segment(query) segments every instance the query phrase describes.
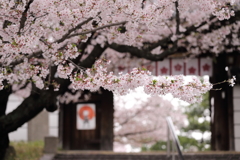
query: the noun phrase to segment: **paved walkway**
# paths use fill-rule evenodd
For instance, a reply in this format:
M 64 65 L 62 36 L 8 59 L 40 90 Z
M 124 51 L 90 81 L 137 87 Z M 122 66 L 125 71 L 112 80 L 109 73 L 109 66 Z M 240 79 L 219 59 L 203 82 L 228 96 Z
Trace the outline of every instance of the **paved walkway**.
M 55 155 L 56 154 L 45 154 L 38 160 L 52 160 Z
M 109 151 L 80 151 L 74 150 L 76 151 L 70 150 L 72 151 L 67 150 L 69 151 L 58 151 L 55 157 L 55 154 L 46 154 L 46 153 L 38 160 L 107 160 L 158 160 L 166 160 L 170 158 L 167 158 L 166 152 L 151 152 L 131 153 L 117 153 Z M 185 153 L 183 154 L 185 160 L 240 160 L 240 152 L 234 152 L 230 151 L 224 152 L 216 152 L 210 151 L 208 152 L 203 152 Z M 179 158 L 176 152 L 175 154 L 175 158 L 177 159 Z

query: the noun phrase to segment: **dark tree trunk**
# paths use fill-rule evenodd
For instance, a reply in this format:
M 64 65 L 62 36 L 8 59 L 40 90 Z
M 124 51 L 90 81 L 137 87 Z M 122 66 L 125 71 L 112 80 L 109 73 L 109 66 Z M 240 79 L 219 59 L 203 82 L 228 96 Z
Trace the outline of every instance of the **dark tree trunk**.
M 8 98 L 11 93 L 11 90 L 9 89 L 4 89 L 0 91 L 0 118 L 5 116 L 5 114 L 7 106 Z M 5 133 L 1 134 L 1 129 L 0 131 L 0 160 L 2 160 L 4 158 L 6 149 L 8 148 L 9 144 L 9 138 L 7 133 Z M 1 126 L 1 122 L 0 124 Z
M 8 147 L 9 143 L 8 136 L 7 138 L 8 133 L 9 133 L 16 130 L 20 127 L 25 123 L 33 118 L 38 114 L 45 108 L 57 108 L 56 105 L 56 94 L 54 91 L 48 90 L 47 91 L 43 90 L 39 90 L 31 93 L 31 95 L 27 98 L 14 110 L 10 113 L 6 115 L 1 116 L 0 119 L 0 156 L 1 154 L 0 160 L 2 160 L 7 147 Z M 3 97 L 6 95 L 4 95 L 0 97 L 2 102 L 3 98 L 6 102 L 4 103 L 7 103 L 7 98 Z M 5 107 L 6 109 L 6 104 Z

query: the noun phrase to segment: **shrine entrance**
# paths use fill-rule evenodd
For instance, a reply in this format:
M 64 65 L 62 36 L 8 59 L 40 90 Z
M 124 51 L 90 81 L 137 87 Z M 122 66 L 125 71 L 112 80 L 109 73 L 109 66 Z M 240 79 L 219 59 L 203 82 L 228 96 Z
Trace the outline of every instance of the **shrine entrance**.
M 91 93 L 88 91 L 84 91 L 84 94 L 90 95 L 89 99 L 81 102 L 75 103 L 69 103 L 71 104 L 61 106 L 60 110 L 59 125 L 59 136 L 60 142 L 62 149 L 67 150 L 113 150 L 113 96 L 112 92 L 101 89 L 101 93 Z
M 113 93 L 102 89 L 100 93 L 92 93 L 88 100 L 83 100 L 80 102 L 61 106 L 59 120 L 59 138 L 62 149 L 67 150 L 113 150 L 113 114 L 114 110 L 113 105 Z M 233 89 L 226 83 L 216 87 L 223 90 L 213 91 L 210 92 L 210 98 L 211 104 L 210 108 L 211 116 L 211 129 L 212 135 L 211 144 L 213 150 L 231 150 L 240 151 L 240 117 L 240 109 L 239 104 L 240 100 L 239 95 L 240 91 L 240 87 L 236 85 Z M 188 75 L 196 75 L 200 76 L 207 75 L 210 77 L 211 83 L 217 83 L 232 77 L 235 74 L 239 85 L 240 69 L 240 58 L 239 54 L 229 54 L 227 55 L 222 55 L 214 61 L 210 58 L 198 58 L 187 61 L 183 59 L 169 59 L 159 62 L 153 62 L 146 66 L 154 75 L 175 75 L 179 74 Z M 130 70 L 126 67 L 118 69 L 124 73 Z M 89 91 L 83 91 L 86 92 L 90 93 Z

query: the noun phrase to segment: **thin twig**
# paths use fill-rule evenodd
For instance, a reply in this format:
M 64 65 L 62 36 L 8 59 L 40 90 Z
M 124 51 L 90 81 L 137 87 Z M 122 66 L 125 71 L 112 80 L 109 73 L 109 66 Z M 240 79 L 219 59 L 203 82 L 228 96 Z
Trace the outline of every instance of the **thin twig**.
M 77 69 L 81 71 L 85 71 L 86 69 L 86 68 L 79 66 L 72 61 L 73 60 L 67 59 L 67 61 L 73 64 Z
M 90 18 L 89 18 L 84 21 L 80 23 L 75 27 L 69 30 L 66 34 L 62 36 L 63 37 L 59 39 L 52 43 L 60 43 L 64 41 L 65 39 L 69 38 L 69 36 L 70 34 L 78 29 L 82 28 L 80 27 L 87 23 L 93 19 L 91 16 Z
M 165 22 L 166 25 L 170 31 L 172 35 L 174 34 L 172 30 L 169 25 Z
M 212 85 L 217 85 L 222 84 L 227 82 L 229 81 L 225 80 L 224 81 L 216 83 L 215 83 Z

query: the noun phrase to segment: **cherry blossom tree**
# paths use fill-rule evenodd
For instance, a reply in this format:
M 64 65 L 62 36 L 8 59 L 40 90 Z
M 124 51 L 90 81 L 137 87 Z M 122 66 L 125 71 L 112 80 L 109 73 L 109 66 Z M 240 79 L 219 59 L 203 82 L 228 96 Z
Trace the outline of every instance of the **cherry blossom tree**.
M 181 53 L 190 57 L 205 53 L 217 55 L 223 52 L 234 52 L 239 51 L 239 1 L 229 0 L 215 1 L 211 0 L 138 0 L 15 0 L 0 0 L 0 17 L 1 21 L 0 38 L 0 135 L 0 153 L 2 157 L 9 144 L 8 133 L 15 130 L 40 112 L 45 108 L 49 111 L 54 111 L 57 107 L 57 102 L 67 90 L 78 90 L 87 89 L 95 91 L 102 87 L 118 94 L 124 94 L 139 86 L 143 86 L 146 93 L 152 95 L 172 93 L 176 97 L 192 103 L 200 100 L 201 94 L 206 92 L 213 87 L 209 82 L 201 82 L 195 78 L 190 82 L 185 83 L 182 75 L 153 77 L 150 72 L 146 71 L 138 66 L 127 74 L 115 74 L 107 69 L 108 60 L 114 61 L 114 66 L 121 66 L 126 60 L 135 63 L 136 58 L 154 61 L 159 61 L 172 55 Z M 10 94 L 27 87 L 31 87 L 31 92 L 15 110 L 5 116 L 6 105 Z
M 114 145 L 114 150 L 119 151 L 126 151 L 124 149 L 127 144 L 131 145 L 134 148 L 140 148 L 144 145 L 149 146 L 154 144 L 158 141 L 162 140 L 167 141 L 167 128 L 166 117 L 171 116 L 174 122 L 174 125 L 180 128 L 184 126 L 184 121 L 186 121 L 186 117 L 181 109 L 173 105 L 170 100 L 167 99 L 160 96 L 152 96 L 150 97 L 143 94 L 139 90 L 131 93 L 131 97 L 127 96 L 115 96 L 114 99 L 115 103 L 114 122 L 115 126 L 114 127 L 115 134 Z

